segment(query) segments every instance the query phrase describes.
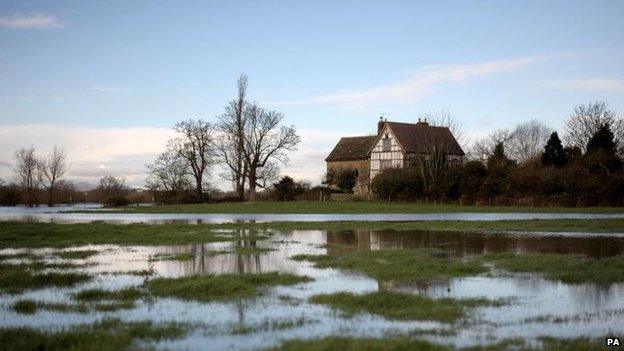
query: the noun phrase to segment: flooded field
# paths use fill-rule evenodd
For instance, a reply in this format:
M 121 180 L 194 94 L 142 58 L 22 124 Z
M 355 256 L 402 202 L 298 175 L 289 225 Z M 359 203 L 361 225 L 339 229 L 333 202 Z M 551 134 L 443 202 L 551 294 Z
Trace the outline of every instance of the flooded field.
M 59 249 L 48 248 L 0 250 L 3 264 L 16 264 L 36 261 L 48 264 L 44 271 L 67 271 L 88 273 L 93 279 L 67 287 L 28 289 L 18 292 L 3 292 L 0 296 L 2 328 L 33 327 L 39 330 L 53 330 L 111 319 L 127 322 L 177 323 L 185 325 L 185 333 L 177 337 L 140 341 L 138 345 L 171 350 L 255 350 L 279 346 L 282 341 L 294 339 L 315 339 L 329 336 L 382 337 L 408 336 L 456 347 L 493 344 L 520 337 L 533 346 L 543 337 L 570 338 L 586 337 L 593 338 L 624 334 L 624 283 L 597 281 L 583 278 L 577 281 L 536 272 L 521 272 L 503 268 L 507 253 L 522 257 L 541 254 L 580 255 L 593 259 L 619 259 L 624 253 L 624 238 L 620 235 L 576 235 L 533 233 L 488 234 L 420 231 L 324 230 L 275 231 L 223 230 L 222 234 L 232 236 L 232 240 L 195 245 L 141 246 L 92 245 Z M 316 295 L 349 292 L 358 295 L 381 292 L 402 293 L 430 298 L 484 301 L 462 309 L 458 318 L 405 318 L 358 310 L 349 312 L 326 303 L 319 303 Z M 386 279 L 355 267 L 324 266 L 309 256 L 339 260 L 343 257 L 367 257 L 376 253 L 396 253 L 401 251 L 419 253 L 428 252 L 445 262 L 486 262 L 476 270 L 427 279 Z M 303 281 L 263 286 L 256 295 L 201 299 L 159 295 L 152 282 L 164 278 L 257 274 L 276 272 L 308 278 Z M 85 297 L 92 289 L 123 290 L 129 288 L 153 292 L 140 294 L 129 303 L 118 308 L 106 308 Z M 15 307 L 28 300 L 40 307 L 28 312 Z M 74 266 L 60 267 L 70 262 Z

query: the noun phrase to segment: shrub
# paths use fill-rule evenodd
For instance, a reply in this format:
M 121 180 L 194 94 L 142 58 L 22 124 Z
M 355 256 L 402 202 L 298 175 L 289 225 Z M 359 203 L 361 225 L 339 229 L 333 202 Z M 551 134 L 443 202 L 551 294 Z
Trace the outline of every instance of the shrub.
M 375 177 L 371 184 L 372 191 L 376 194 L 379 199 L 392 201 L 393 200 L 414 200 L 423 196 L 423 185 L 421 176 L 417 169 L 410 167 L 411 168 L 397 169 L 387 169 Z

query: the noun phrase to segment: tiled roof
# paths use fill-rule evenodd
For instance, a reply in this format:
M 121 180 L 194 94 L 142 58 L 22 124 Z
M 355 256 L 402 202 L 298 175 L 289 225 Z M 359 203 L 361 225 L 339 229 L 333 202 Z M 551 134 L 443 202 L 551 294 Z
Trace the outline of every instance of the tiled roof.
M 330 162 L 345 161 L 366 160 L 368 157 L 368 153 L 377 137 L 376 134 L 372 136 L 343 137 L 334 148 L 325 160 L 325 161 Z
M 420 122 L 415 124 L 411 123 L 389 122 L 384 122 L 392 131 L 400 145 L 403 147 L 405 152 L 422 153 L 430 153 L 433 147 L 437 150 L 449 154 L 465 155 L 465 154 L 448 127 L 429 126 L 427 123 Z

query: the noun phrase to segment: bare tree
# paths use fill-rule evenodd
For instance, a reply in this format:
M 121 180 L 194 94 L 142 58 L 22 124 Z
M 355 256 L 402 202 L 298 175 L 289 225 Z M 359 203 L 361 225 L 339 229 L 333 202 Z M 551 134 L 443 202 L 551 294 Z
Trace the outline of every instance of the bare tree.
M 247 82 L 247 76 L 243 74 L 239 78 L 237 83 L 238 89 L 238 94 L 237 98 L 229 102 L 225 107 L 225 111 L 219 118 L 218 129 L 220 133 L 217 145 L 217 150 L 220 159 L 227 167 L 226 179 L 232 181 L 234 186 L 235 191 L 239 200 L 243 200 L 245 191 L 246 171 L 246 164 L 244 161 L 244 135 L 246 122 L 247 118 L 245 113 L 247 104 L 246 98 Z
M 100 178 L 99 183 L 95 190 L 98 200 L 105 203 L 111 199 L 122 197 L 129 191 L 125 184 L 125 179 L 119 178 L 112 175 L 107 175 Z
M 442 110 L 434 111 L 423 114 L 421 117 L 431 125 L 436 126 L 448 127 L 451 132 L 454 136 L 460 146 L 464 148 L 466 143 L 468 142 L 467 137 L 466 128 L 461 122 L 457 120 L 455 116 L 451 111 L 447 109 Z
M 283 164 L 287 164 L 287 158 L 286 151 L 290 151 L 295 150 L 297 145 L 300 141 L 299 137 L 296 133 L 294 126 L 284 126 L 280 124 L 283 119 L 282 113 L 263 109 L 254 103 L 247 108 L 247 122 L 245 126 L 244 139 L 244 160 L 247 165 L 248 193 L 248 201 L 255 201 L 256 189 L 257 186 L 264 186 L 257 181 L 261 178 L 266 178 L 267 174 L 266 170 L 270 169 L 274 170 L 278 162 Z M 271 168 L 264 168 L 268 166 Z
M 507 130 L 496 130 L 486 137 L 475 141 L 472 146 L 469 152 L 469 158 L 485 162 L 493 153 L 497 144 L 501 143 L 506 146 L 511 137 L 511 133 Z
M 543 150 L 548 137 L 552 131 L 546 126 L 537 120 L 533 120 L 528 122 L 517 125 L 511 133 L 506 147 L 510 157 L 520 164 L 524 164 L 539 157 Z
M 180 156 L 175 149 L 167 148 L 165 151 L 158 155 L 156 159 L 153 163 L 146 165 L 149 174 L 147 179 L 148 187 L 153 190 L 159 190 L 176 193 L 180 193 L 191 189 L 192 180 L 190 178 L 188 161 Z
M 40 161 L 36 156 L 36 152 L 34 147 L 24 148 L 20 149 L 15 152 L 16 162 L 15 172 L 19 183 L 26 193 L 27 199 L 26 198 L 27 205 L 31 207 L 38 204 L 38 196 L 39 190 L 42 180 Z
M 191 174 L 195 181 L 197 201 L 201 201 L 205 199 L 204 189 L 205 185 L 207 186 L 208 167 L 215 163 L 214 159 L 215 155 L 214 144 L 214 126 L 208 122 L 200 119 L 194 120 L 191 119 L 177 123 L 174 127 L 175 131 L 179 133 L 180 137 L 170 141 L 170 145 L 176 152 L 181 157 L 186 160 Z
M 569 146 L 576 146 L 585 152 L 588 143 L 590 139 L 602 126 L 607 124 L 610 126 L 615 138 L 616 145 L 621 145 L 624 140 L 624 121 L 615 112 L 610 110 L 605 102 L 595 101 L 597 102 L 591 102 L 586 105 L 580 105 L 575 108 L 573 113 L 565 123 L 567 133 L 564 139 Z
M 55 145 L 53 152 L 40 162 L 41 172 L 45 181 L 42 182 L 43 187 L 48 191 L 48 206 L 53 206 L 53 199 L 56 188 L 56 184 L 59 179 L 64 176 L 69 169 L 70 166 L 67 164 L 66 155 L 63 149 L 58 149 Z

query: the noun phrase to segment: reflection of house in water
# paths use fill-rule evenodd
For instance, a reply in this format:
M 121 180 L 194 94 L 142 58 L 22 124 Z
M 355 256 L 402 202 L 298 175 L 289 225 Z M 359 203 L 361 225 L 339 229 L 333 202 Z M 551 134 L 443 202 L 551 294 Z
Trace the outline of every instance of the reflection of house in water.
M 546 253 L 571 254 L 582 254 L 594 257 L 605 257 L 624 254 L 624 238 L 604 236 L 588 237 L 568 237 L 539 235 L 532 235 L 528 233 L 513 234 L 495 233 L 478 233 L 408 230 L 403 231 L 387 230 L 362 230 L 327 231 L 328 254 L 344 252 L 354 249 L 363 250 L 379 250 L 432 248 L 447 251 L 453 256 L 462 257 L 492 253 L 509 252 L 519 254 Z

